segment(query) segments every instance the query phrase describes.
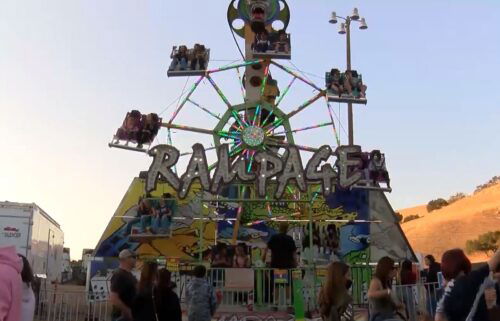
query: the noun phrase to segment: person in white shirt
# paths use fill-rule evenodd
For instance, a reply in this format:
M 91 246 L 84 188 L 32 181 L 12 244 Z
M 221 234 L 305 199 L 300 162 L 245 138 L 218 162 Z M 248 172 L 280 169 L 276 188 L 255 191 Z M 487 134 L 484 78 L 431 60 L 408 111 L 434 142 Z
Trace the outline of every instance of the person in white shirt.
M 24 256 L 19 254 L 23 262 L 23 268 L 21 273 L 22 283 L 22 291 L 21 314 L 21 321 L 33 321 L 35 309 L 36 302 L 34 292 L 32 286 L 34 279 L 32 270 L 30 265 L 28 261 Z

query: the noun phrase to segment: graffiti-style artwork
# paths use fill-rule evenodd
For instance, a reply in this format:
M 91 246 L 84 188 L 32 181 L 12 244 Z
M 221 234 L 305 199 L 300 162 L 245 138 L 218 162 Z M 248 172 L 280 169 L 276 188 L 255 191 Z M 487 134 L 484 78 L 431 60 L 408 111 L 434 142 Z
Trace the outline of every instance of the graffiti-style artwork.
M 378 231 L 375 244 L 378 258 L 387 249 L 391 256 L 403 259 L 412 255 L 407 249 L 406 242 L 395 224 L 389 222 L 387 228 L 380 223 L 372 223 L 384 216 L 391 216 L 392 211 L 387 205 L 381 192 L 362 190 L 337 190 L 326 198 L 316 192 L 320 186 L 309 186 L 308 193 L 285 192 L 281 202 L 247 202 L 241 203 L 231 202 L 231 199 L 254 197 L 255 191 L 238 185 L 231 185 L 223 190 L 217 198 L 218 202 L 206 202 L 216 197 L 202 190 L 195 182 L 184 200 L 176 199 L 177 207 L 170 226 L 171 236 L 163 238 L 152 237 L 143 239 L 131 237 L 135 230 L 140 230 L 144 222 L 138 214 L 140 201 L 144 196 L 144 179 L 135 178 L 106 229 L 96 249 L 96 257 L 117 257 L 120 251 L 127 248 L 138 252 L 140 256 L 160 256 L 180 258 L 181 261 L 209 260 L 216 243 L 231 245 L 239 209 L 241 204 L 240 222 L 236 238 L 237 242 L 246 243 L 254 267 L 258 262 L 260 250 L 264 248 L 271 236 L 277 232 L 279 223 L 271 217 L 290 220 L 289 234 L 294 238 L 299 249 L 302 263 L 307 264 L 312 258 L 317 265 L 323 265 L 335 260 L 342 260 L 354 265 L 374 261 L 370 251 L 374 242 L 373 229 Z M 156 191 L 151 194 L 152 202 L 166 193 L 177 195 L 167 183 L 159 183 Z M 389 226 L 397 236 L 390 236 L 391 243 L 382 236 Z M 303 202 L 289 202 L 297 196 L 299 201 L 312 199 L 310 206 Z M 303 220 L 309 220 L 310 215 L 313 222 L 312 228 Z M 309 238 L 312 230 L 312 249 Z M 275 186 L 270 185 L 268 189 L 273 190 Z

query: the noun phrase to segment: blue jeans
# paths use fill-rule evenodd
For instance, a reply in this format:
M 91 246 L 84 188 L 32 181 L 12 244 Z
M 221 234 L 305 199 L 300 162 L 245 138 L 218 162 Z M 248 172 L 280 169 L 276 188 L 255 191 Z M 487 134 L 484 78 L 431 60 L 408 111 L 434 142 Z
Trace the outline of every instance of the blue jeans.
M 170 231 L 171 219 L 172 218 L 165 215 L 153 217 L 151 220 L 151 225 L 154 233 L 160 234 L 164 234 Z
M 127 222 L 126 226 L 125 233 L 126 236 L 131 234 L 131 232 L 133 225 L 139 222 L 141 222 L 141 218 L 137 217 L 136 217 Z
M 181 58 L 180 60 L 177 58 L 173 58 L 172 65 L 171 63 L 170 69 L 175 71 L 178 64 L 180 63 L 180 70 L 185 70 L 187 67 L 187 62 L 186 58 Z

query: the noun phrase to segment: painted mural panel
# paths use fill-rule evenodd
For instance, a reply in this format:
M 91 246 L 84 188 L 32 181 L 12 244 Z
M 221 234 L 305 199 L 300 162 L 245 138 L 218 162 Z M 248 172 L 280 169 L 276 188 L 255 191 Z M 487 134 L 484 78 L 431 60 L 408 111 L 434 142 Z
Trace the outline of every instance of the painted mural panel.
M 279 220 L 289 220 L 289 234 L 295 238 L 303 264 L 309 264 L 312 256 L 315 263 L 320 265 L 339 259 L 355 263 L 361 263 L 369 260 L 370 224 L 369 192 L 363 190 L 339 192 L 332 193 L 326 200 L 315 191 L 317 187 L 312 186 L 309 193 L 287 193 L 281 202 L 241 202 L 240 222 L 237 235 L 237 243 L 246 243 L 254 264 L 259 264 L 260 250 L 265 247 L 268 239 L 278 231 Z M 213 249 L 217 243 L 231 244 L 240 203 L 230 201 L 237 198 L 252 198 L 251 189 L 243 186 L 226 189 L 218 199 L 194 186 L 185 200 L 176 200 L 177 206 L 170 225 L 171 234 L 167 235 L 144 237 L 135 237 L 144 226 L 138 214 L 140 200 L 144 195 L 144 181 L 136 177 L 107 227 L 96 249 L 95 257 L 116 257 L 121 250 L 128 248 L 136 251 L 142 256 L 154 256 L 177 257 L 184 261 L 192 261 L 210 258 Z M 168 184 L 160 184 L 158 188 L 150 197 L 157 198 L 168 193 L 175 194 Z M 364 223 L 354 223 L 354 220 L 367 221 Z M 308 224 L 310 217 L 314 222 L 312 226 Z M 309 207 L 306 200 L 313 200 Z M 313 239 L 311 248 L 310 233 Z

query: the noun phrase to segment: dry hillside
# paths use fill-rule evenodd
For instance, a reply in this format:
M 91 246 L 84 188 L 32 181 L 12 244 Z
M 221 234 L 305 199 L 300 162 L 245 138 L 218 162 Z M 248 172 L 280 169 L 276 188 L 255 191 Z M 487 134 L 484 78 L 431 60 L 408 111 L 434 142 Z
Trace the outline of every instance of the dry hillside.
M 413 215 L 418 214 L 421 218 L 404 223 L 401 225 L 414 250 L 423 254 L 432 254 L 439 259 L 444 251 L 451 248 L 465 248 L 465 244 L 467 240 L 475 239 L 479 235 L 491 231 L 500 230 L 500 183 L 496 185 L 486 188 L 479 192 L 455 202 L 448 206 L 428 213 L 425 205 L 406 209 L 398 211 L 404 216 Z M 485 260 L 486 256 L 482 254 L 471 255 L 472 260 L 476 262 Z

